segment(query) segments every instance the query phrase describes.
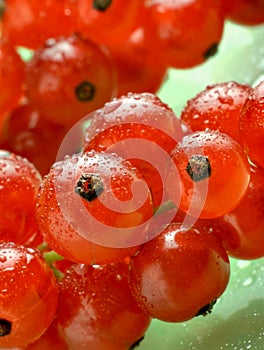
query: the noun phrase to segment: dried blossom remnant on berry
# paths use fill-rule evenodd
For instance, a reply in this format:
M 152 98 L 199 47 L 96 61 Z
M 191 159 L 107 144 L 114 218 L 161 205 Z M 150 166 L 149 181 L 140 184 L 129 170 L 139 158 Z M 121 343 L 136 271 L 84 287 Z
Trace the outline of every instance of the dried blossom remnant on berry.
M 195 315 L 196 317 L 201 316 L 206 316 L 212 312 L 213 308 L 217 301 L 217 299 L 216 299 L 211 302 L 207 304 L 199 310 L 197 314 Z
M 0 319 L 0 337 L 3 337 L 9 335 L 11 332 L 12 327 L 12 323 L 9 321 L 5 319 Z
M 112 3 L 112 0 L 94 0 L 93 3 L 93 8 L 99 11 L 103 11 L 102 12 L 107 10 Z
M 94 200 L 99 197 L 99 195 L 103 192 L 104 188 L 104 186 L 102 180 L 99 175 L 95 174 L 83 174 L 79 179 L 75 188 L 76 193 L 82 198 L 90 202 Z
M 75 94 L 77 98 L 80 102 L 87 102 L 93 99 L 93 98 L 95 94 L 95 86 L 91 83 L 87 81 L 82 81 L 75 89 Z
M 135 349 L 140 345 L 144 338 L 144 336 L 143 336 L 128 348 L 130 349 L 128 350 L 134 350 Z
M 213 56 L 217 53 L 218 49 L 218 43 L 213 43 L 204 53 L 203 55 L 205 59 L 207 59 Z
M 208 157 L 201 155 L 193 155 L 189 160 L 186 170 L 190 177 L 194 182 L 198 182 L 203 180 L 211 176 L 211 165 Z

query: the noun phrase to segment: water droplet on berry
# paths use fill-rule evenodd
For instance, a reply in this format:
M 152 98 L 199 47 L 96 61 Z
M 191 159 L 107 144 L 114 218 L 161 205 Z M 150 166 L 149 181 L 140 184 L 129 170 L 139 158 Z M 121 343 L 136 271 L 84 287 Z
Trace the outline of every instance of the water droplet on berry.
M 4 150 L 0 150 L 0 158 L 6 158 L 10 156 L 12 154 L 8 151 Z
M 63 170 L 63 168 L 61 167 L 54 167 L 53 170 L 55 176 L 58 176 L 62 174 Z
M 104 114 L 108 114 L 113 112 L 117 110 L 122 104 L 122 101 L 112 101 L 111 103 L 107 103 L 104 108 Z

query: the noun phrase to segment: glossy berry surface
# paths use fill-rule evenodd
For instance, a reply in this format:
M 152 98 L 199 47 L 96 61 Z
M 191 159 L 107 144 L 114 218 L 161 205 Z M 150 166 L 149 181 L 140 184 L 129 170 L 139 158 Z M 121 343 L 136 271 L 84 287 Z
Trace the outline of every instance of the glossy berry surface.
M 141 307 L 152 315 L 152 317 L 168 322 L 179 322 L 188 320 L 207 310 L 210 312 L 210 306 L 225 290 L 229 280 L 230 269 L 228 257 L 220 241 L 206 230 L 200 230 L 194 227 L 187 229 L 181 228 L 181 224 L 171 223 L 155 238 L 144 245 L 138 254 L 131 259 L 130 276 L 130 282 L 133 294 Z
M 201 131 L 185 136 L 182 141 L 172 152 L 172 159 L 178 170 L 181 181 L 180 209 L 192 216 L 209 219 L 221 216 L 233 209 L 241 200 L 245 194 L 250 180 L 250 170 L 248 160 L 244 151 L 240 144 L 227 135 L 216 131 L 206 130 Z M 177 185 L 178 178 L 171 175 L 169 170 L 168 179 L 168 188 L 171 189 Z M 177 192 L 172 195 L 172 201 L 178 204 L 179 196 Z
M 12 241 L 20 244 L 31 245 L 36 238 L 39 243 L 43 240 L 42 239 L 39 234 L 37 222 L 35 214 L 35 208 L 38 189 L 42 180 L 40 175 L 35 166 L 26 159 L 5 150 L 0 150 L 0 210 L 1 214 L 0 221 L 0 241 Z
M 0 274 L 1 288 L 0 311 L 0 326 L 1 330 L 0 347 L 13 347 L 24 346 L 36 340 L 44 333 L 51 323 L 55 315 L 57 304 L 58 294 L 57 283 L 52 271 L 45 262 L 37 250 L 20 246 L 10 242 L 5 242 L 0 244 Z
M 116 81 L 115 78 L 115 69 L 112 62 L 110 54 L 106 48 L 78 36 L 72 35 L 73 36 L 47 40 L 45 45 L 38 48 L 32 58 L 27 64 L 26 87 L 26 94 L 33 108 L 40 110 L 42 115 L 48 120 L 65 126 L 69 128 L 87 114 L 100 107 L 106 102 L 115 96 Z
M 249 156 L 251 160 L 259 166 L 264 167 L 263 151 L 264 143 L 264 80 L 256 86 L 253 89 L 246 100 L 241 112 L 240 121 L 240 130 L 241 142 Z
M 137 246 L 145 240 L 148 227 L 148 221 L 153 215 L 153 206 L 150 193 L 144 182 L 140 173 L 127 162 L 113 154 L 91 152 L 89 153 L 77 154 L 67 158 L 63 161 L 55 163 L 41 185 L 37 203 L 37 215 L 39 226 L 45 240 L 51 248 L 68 260 L 89 264 L 93 263 L 100 264 L 120 260 L 133 253 L 137 250 Z
M 212 130 L 218 130 L 223 133 L 227 134 L 237 141 L 239 142 L 240 139 L 239 126 L 240 113 L 242 108 L 249 93 L 252 89 L 249 85 L 241 84 L 233 81 L 229 81 L 208 86 L 192 98 L 188 100 L 186 105 L 181 112 L 181 118 L 190 128 L 194 132 L 208 128 Z
M 67 273 L 60 283 L 60 293 L 56 323 L 61 334 L 70 348 L 75 350 L 94 349 L 110 350 L 119 349 L 126 350 L 142 337 L 150 325 L 151 317 L 146 313 L 140 309 L 131 293 L 128 281 L 128 266 L 124 263 L 119 263 L 100 266 L 77 265 Z

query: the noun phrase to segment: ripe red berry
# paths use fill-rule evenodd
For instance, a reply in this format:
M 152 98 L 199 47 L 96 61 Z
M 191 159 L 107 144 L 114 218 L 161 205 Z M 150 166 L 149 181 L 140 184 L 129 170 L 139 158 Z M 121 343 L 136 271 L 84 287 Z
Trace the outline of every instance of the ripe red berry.
M 73 35 L 69 37 L 61 37 L 57 39 L 50 39 L 42 46 L 36 50 L 31 60 L 27 63 L 26 88 L 26 93 L 30 104 L 44 116 L 48 121 L 70 127 L 87 114 L 100 107 L 106 102 L 115 96 L 116 86 L 116 82 L 115 69 L 109 51 L 105 48 L 89 40 L 85 40 L 79 36 Z
M 35 212 L 36 199 L 39 186 L 42 180 L 40 175 L 35 166 L 26 159 L 4 150 L 0 150 L 0 211 L 1 215 L 0 220 L 0 241 L 12 241 L 20 244 L 29 245 L 33 244 L 34 241 L 40 243 L 42 240 L 39 233 Z
M 60 333 L 63 337 L 70 349 L 77 350 L 95 349 L 110 350 L 127 349 L 143 336 L 150 325 L 151 317 L 146 313 L 140 309 L 131 293 L 128 281 L 128 266 L 124 263 L 116 263 L 118 264 L 96 265 L 92 266 L 86 265 L 77 265 L 67 273 L 60 283 L 60 293 L 56 321 Z
M 190 128 L 194 132 L 208 128 L 212 130 L 218 130 L 229 135 L 235 140 L 239 142 L 240 139 L 239 126 L 240 113 L 247 97 L 252 88 L 248 85 L 242 84 L 232 81 L 228 81 L 208 86 L 187 102 L 181 113 L 181 118 Z
M 133 294 L 141 307 L 153 317 L 166 322 L 179 322 L 186 321 L 198 315 L 210 312 L 213 304 L 224 292 L 229 281 L 230 269 L 228 257 L 220 241 L 206 230 L 193 227 L 187 230 L 179 224 L 172 223 L 166 228 L 154 239 L 144 244 L 138 254 L 131 259 L 130 274 L 130 282 Z
M 189 68 L 201 64 L 217 52 L 217 48 L 222 38 L 224 26 L 224 17 L 220 1 L 202 0 L 185 1 L 171 0 L 145 0 L 146 6 L 154 22 L 153 29 L 158 35 L 162 46 L 159 51 L 167 65 L 176 68 Z
M 51 248 L 68 260 L 89 264 L 93 263 L 100 264 L 120 260 L 134 253 L 145 240 L 148 229 L 148 221 L 153 215 L 153 206 L 149 190 L 144 183 L 141 175 L 130 163 L 125 161 L 114 154 L 108 154 L 91 152 L 89 153 L 77 154 L 67 158 L 63 161 L 55 163 L 41 185 L 37 205 L 37 217 L 40 230 L 45 240 Z
M 24 346 L 38 339 L 44 333 L 51 323 L 55 315 L 58 297 L 57 282 L 52 271 L 36 249 L 20 246 L 10 242 L 0 243 L 0 277 L 1 287 L 0 310 L 0 347 L 15 347 Z
M 180 209 L 192 216 L 209 219 L 221 216 L 235 208 L 244 196 L 248 186 L 250 178 L 250 172 L 249 163 L 244 151 L 240 144 L 227 135 L 217 131 L 205 130 L 184 137 L 177 147 L 172 151 L 172 165 L 177 167 L 181 183 L 181 193 L 172 190 L 176 187 L 178 190 L 178 176 L 176 177 L 169 169 L 167 185 L 171 192 L 171 197 L 172 201 L 179 205 Z

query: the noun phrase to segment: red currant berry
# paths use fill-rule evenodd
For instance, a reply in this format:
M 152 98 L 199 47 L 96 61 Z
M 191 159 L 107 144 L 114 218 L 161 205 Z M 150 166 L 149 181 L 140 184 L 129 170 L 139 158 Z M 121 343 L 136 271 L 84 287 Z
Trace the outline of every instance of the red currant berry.
M 247 97 L 252 88 L 248 85 L 240 84 L 233 81 L 229 81 L 208 86 L 194 97 L 189 100 L 186 105 L 181 114 L 181 118 L 194 132 L 208 128 L 212 130 L 218 130 L 223 133 L 227 134 L 237 141 L 239 142 L 240 137 L 239 130 L 239 123 L 240 113 Z
M 131 293 L 128 281 L 128 266 L 124 263 L 116 263 L 118 264 L 96 265 L 92 266 L 86 265 L 78 265 L 69 271 L 60 282 L 60 292 L 56 322 L 60 333 L 70 348 L 74 350 L 98 349 L 109 350 L 127 349 L 144 335 L 151 321 L 150 316 L 139 308 Z
M 178 170 L 181 181 L 181 194 L 180 209 L 192 216 L 209 219 L 221 216 L 235 208 L 244 196 L 248 186 L 250 178 L 250 172 L 249 163 L 244 151 L 240 144 L 227 135 L 216 131 L 206 130 L 185 136 L 176 148 L 172 152 L 172 163 Z M 169 190 L 178 185 L 178 178 L 171 174 L 170 169 L 167 183 Z M 172 193 L 172 200 L 177 204 L 179 199 L 179 193 Z
M 40 228 L 45 240 L 51 248 L 68 260 L 84 263 L 106 263 L 122 259 L 138 250 L 137 246 L 145 240 L 148 229 L 148 220 L 152 217 L 153 207 L 150 193 L 144 182 L 140 173 L 127 162 L 113 154 L 107 154 L 91 152 L 86 154 L 77 154 L 67 158 L 63 161 L 54 164 L 49 173 L 45 178 L 40 189 L 37 206 L 37 216 Z
M 39 232 L 35 214 L 36 196 L 37 198 L 38 189 L 41 182 L 41 177 L 35 166 L 26 159 L 4 150 L 0 150 L 0 210 L 1 214 L 0 223 L 0 241 L 11 241 L 25 245 L 31 245 L 34 241 L 39 244 L 42 240 Z
M 133 293 L 140 306 L 153 317 L 166 322 L 179 322 L 186 321 L 198 315 L 210 312 L 213 304 L 224 292 L 229 281 L 230 269 L 228 257 L 220 241 L 206 230 L 204 230 L 193 227 L 187 230 L 182 228 L 180 224 L 171 223 L 167 228 L 162 231 L 157 237 L 143 245 L 139 253 L 131 259 L 130 276 L 130 282 Z
M 50 325 L 56 313 L 58 295 L 57 282 L 52 271 L 36 249 L 20 246 L 10 242 L 5 243 L 0 243 L 0 273 L 1 287 L 0 310 L 0 347 L 15 347 L 24 346 L 38 339 L 46 330 Z
M 153 31 L 158 34 L 162 46 L 159 53 L 168 65 L 175 68 L 189 68 L 202 63 L 217 52 L 217 48 L 222 38 L 224 26 L 224 16 L 220 1 L 202 0 L 182 1 L 174 0 L 145 0 L 146 7 L 150 11 L 150 15 L 154 22 Z
M 51 39 L 47 41 L 45 45 L 37 50 L 32 58 L 27 64 L 26 87 L 26 93 L 30 104 L 51 122 L 70 127 L 87 114 L 100 107 L 106 102 L 115 96 L 116 82 L 115 68 L 109 53 L 107 49 L 92 42 L 73 35 L 67 38 Z

